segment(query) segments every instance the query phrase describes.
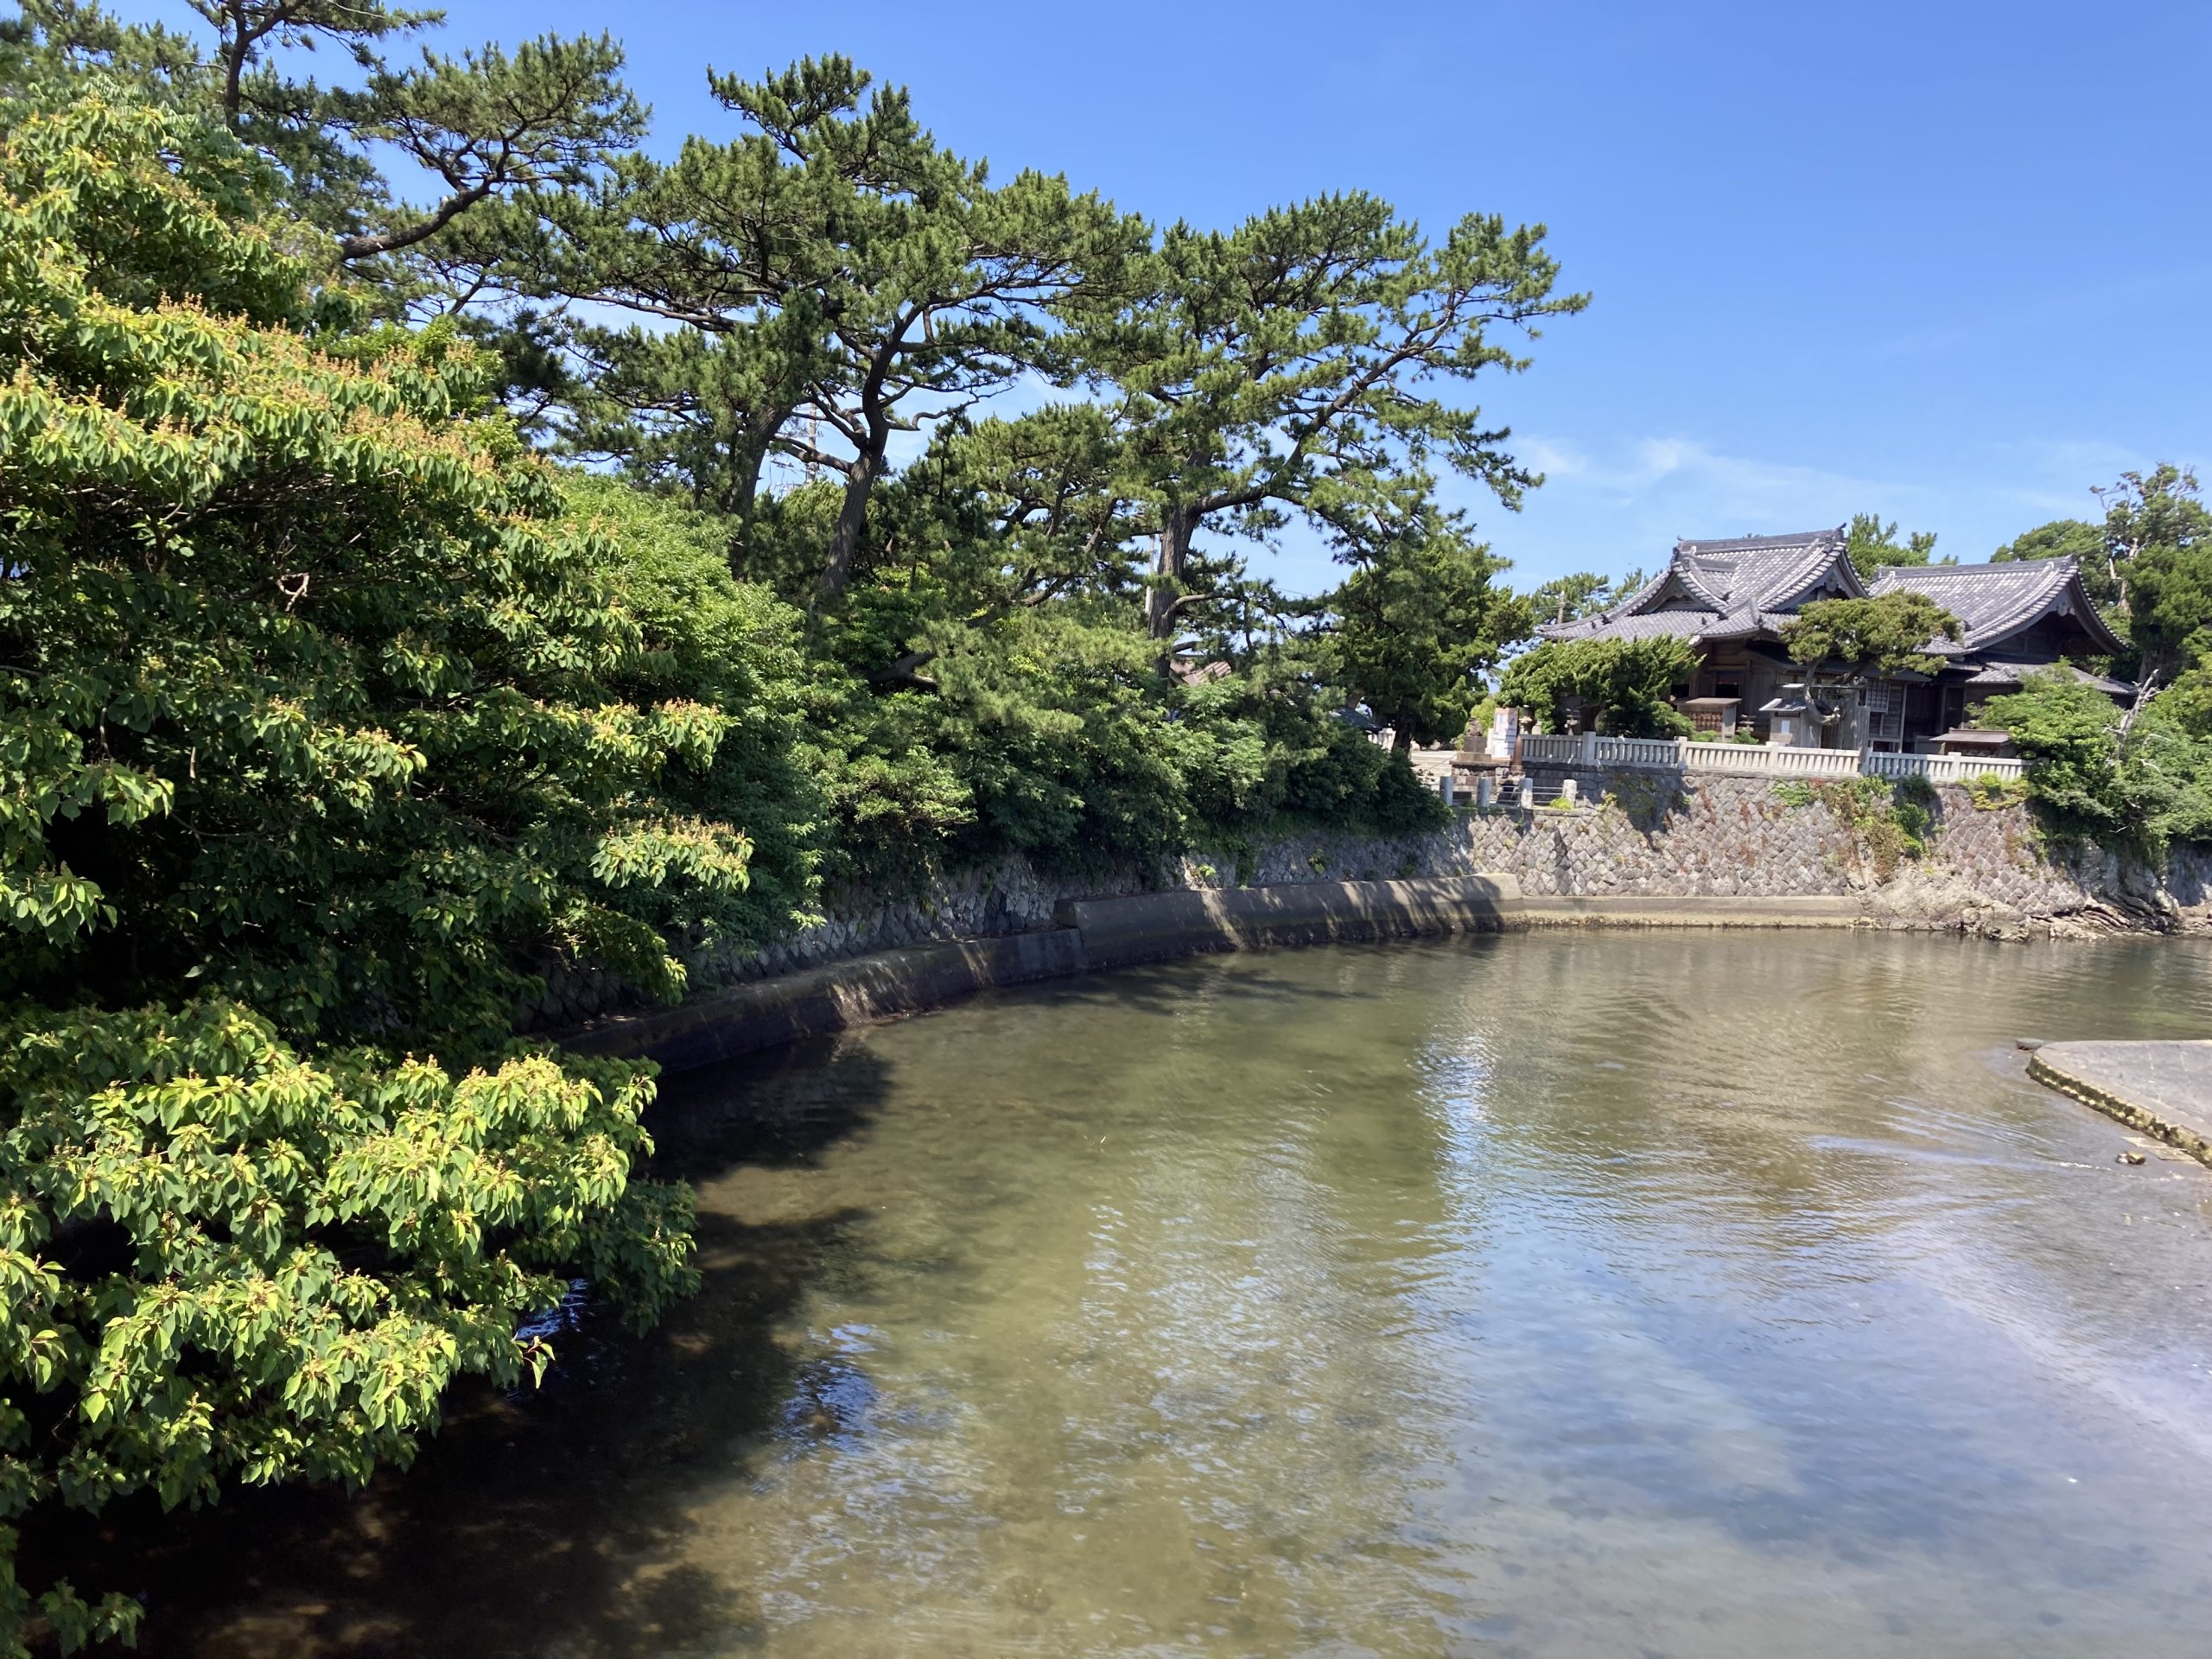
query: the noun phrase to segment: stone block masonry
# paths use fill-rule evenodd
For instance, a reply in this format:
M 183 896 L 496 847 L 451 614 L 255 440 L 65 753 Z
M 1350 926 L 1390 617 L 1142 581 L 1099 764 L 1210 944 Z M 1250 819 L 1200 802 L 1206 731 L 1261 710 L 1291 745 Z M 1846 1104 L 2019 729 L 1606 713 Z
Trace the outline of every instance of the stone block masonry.
M 679 1007 L 626 1014 L 588 1026 L 568 1039 L 578 1052 L 652 1058 L 671 1072 L 699 1068 L 788 1041 L 937 1007 L 985 988 L 1206 953 L 1288 945 L 1506 931 L 1525 925 L 1517 886 L 1508 878 L 1467 877 L 1370 882 L 1316 881 L 1217 891 L 1189 889 L 1072 901 L 1064 906 L 1057 926 L 1038 931 L 898 949 L 692 997 Z
M 1848 901 L 1868 924 L 2018 938 L 2212 925 L 2212 848 L 2178 848 L 2160 866 L 2096 849 L 2057 852 L 2044 847 L 2028 810 L 2017 803 L 1984 810 L 1962 787 L 1938 787 L 1927 852 L 1882 876 L 1862 836 L 1823 804 L 1761 778 L 1625 769 L 1574 773 L 1582 803 L 1572 810 L 1459 811 L 1440 830 L 1401 837 L 1282 836 L 1243 847 L 1192 850 L 1155 868 L 1057 878 L 1018 860 L 941 874 L 904 892 L 854 890 L 830 899 L 823 922 L 761 953 L 698 956 L 689 963 L 695 995 L 902 948 L 1017 935 L 1050 928 L 1065 904 L 1148 893 L 1210 892 L 1316 882 L 1388 881 L 1497 874 L 1514 877 L 1529 899 L 1600 902 L 1530 907 L 1532 920 L 1688 920 L 1680 906 L 1621 906 L 1624 899 L 1713 900 L 1715 918 L 1745 923 L 1785 914 L 1777 899 Z M 577 976 L 556 982 L 525 1023 L 554 1031 L 638 1003 L 601 979 Z M 1741 913 L 1727 914 L 1727 900 L 1759 901 Z

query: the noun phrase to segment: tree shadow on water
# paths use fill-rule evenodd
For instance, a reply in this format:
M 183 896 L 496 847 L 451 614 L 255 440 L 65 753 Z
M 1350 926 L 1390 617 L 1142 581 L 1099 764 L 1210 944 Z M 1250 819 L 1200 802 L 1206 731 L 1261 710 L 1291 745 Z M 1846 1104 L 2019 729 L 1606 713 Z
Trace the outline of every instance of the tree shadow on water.
M 132 1589 L 147 1602 L 140 1651 L 151 1655 L 366 1659 L 452 1654 L 493 1659 L 639 1659 L 676 1652 L 744 1652 L 765 1637 L 753 1589 L 719 1569 L 694 1512 L 758 1480 L 772 1463 L 864 1427 L 870 1385 L 853 1367 L 794 1353 L 787 1334 L 811 1292 L 861 1263 L 865 1210 L 838 1205 L 816 1213 L 748 1221 L 702 1203 L 697 1229 L 702 1288 L 646 1337 L 630 1336 L 601 1309 L 570 1310 L 543 1388 L 505 1393 L 478 1383 L 455 1391 L 443 1427 L 407 1471 L 386 1471 L 356 1497 L 326 1489 L 238 1493 L 207 1513 L 162 1516 L 150 1506 L 118 1508 L 88 1534 L 76 1581 Z M 815 1051 L 681 1081 L 658 1108 L 656 1173 L 702 1181 L 747 1165 L 774 1169 L 805 1164 L 868 1122 L 884 1094 L 885 1068 L 865 1053 Z

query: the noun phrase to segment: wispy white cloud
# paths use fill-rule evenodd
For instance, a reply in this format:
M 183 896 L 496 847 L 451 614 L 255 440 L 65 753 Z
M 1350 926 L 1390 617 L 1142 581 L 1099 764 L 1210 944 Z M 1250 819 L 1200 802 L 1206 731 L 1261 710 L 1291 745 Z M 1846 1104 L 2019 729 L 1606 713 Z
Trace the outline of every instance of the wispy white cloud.
M 1678 435 L 1653 435 L 1626 441 L 1596 454 L 1568 441 L 1536 435 L 1522 444 L 1522 454 L 1547 477 L 1545 494 L 1587 493 L 1612 497 L 1618 504 L 1672 505 L 1727 521 L 1758 519 L 1769 529 L 1786 517 L 1793 528 L 1839 521 L 1838 516 L 1872 500 L 1894 501 L 1916 493 L 1916 486 L 1896 480 L 1883 480 L 1815 466 L 1726 453 L 1697 439 Z M 1684 524 L 1682 534 L 1734 534 L 1726 524 Z

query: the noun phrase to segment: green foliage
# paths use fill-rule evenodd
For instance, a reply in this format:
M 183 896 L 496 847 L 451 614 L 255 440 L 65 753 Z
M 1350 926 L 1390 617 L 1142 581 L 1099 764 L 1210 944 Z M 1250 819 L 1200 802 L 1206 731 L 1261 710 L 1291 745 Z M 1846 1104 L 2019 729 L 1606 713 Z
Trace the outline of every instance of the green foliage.
M 1876 777 L 1855 777 L 1846 779 L 1778 780 L 1770 787 L 1772 798 L 1785 809 L 1801 810 L 1821 804 L 1863 846 L 1867 861 L 1878 880 L 1890 880 L 1904 860 L 1923 857 L 1936 825 L 1936 793 L 1924 777 L 1908 777 L 1892 783 Z
M 842 496 L 810 575 L 825 599 L 842 594 L 856 571 L 874 490 L 888 476 L 893 435 L 923 429 L 944 402 L 974 400 L 1046 364 L 1045 311 L 1090 283 L 1112 284 L 1147 238 L 1146 226 L 1058 178 L 1028 171 L 996 184 L 984 165 L 953 156 L 916 121 L 903 88 L 871 88 L 871 76 L 843 58 L 806 60 L 757 82 L 713 76 L 715 95 L 750 129 L 724 145 L 693 138 L 672 164 L 632 160 L 593 200 L 561 213 L 562 239 L 519 280 L 687 325 L 585 331 L 588 349 L 609 366 L 587 401 L 585 444 L 683 483 L 696 498 L 750 520 L 771 456 L 799 461 L 838 479 Z
M 2199 668 L 2183 676 L 2166 695 L 2154 701 L 2133 728 L 2123 752 L 2123 768 L 2134 782 L 2135 803 L 2143 820 L 2143 839 L 2155 849 L 2173 842 L 2212 842 L 2212 720 L 2205 716 L 2208 671 Z
M 2028 677 L 2018 692 L 1987 700 L 1981 718 L 2007 733 L 2023 760 L 2029 795 L 2056 832 L 2065 837 L 2107 839 L 2126 835 L 2135 815 L 2120 763 L 2120 734 L 2121 713 L 2110 698 L 2061 667 Z
M 1393 730 L 1398 747 L 1458 742 L 1476 708 L 1488 699 L 1484 675 L 1495 666 L 1504 647 L 1534 632 L 1529 607 L 1495 583 L 1503 564 L 1450 525 L 1414 524 L 1396 534 L 1361 539 L 1353 574 L 1325 603 L 1334 622 L 1325 639 L 1323 671 L 1326 680 Z
M 442 21 L 441 12 L 399 10 L 374 0 L 190 0 L 213 38 L 112 18 L 89 0 L 23 0 L 7 41 L 0 41 L 0 113 L 67 105 L 96 86 L 219 125 L 266 162 L 286 209 L 330 233 L 339 258 L 373 266 L 391 286 L 376 296 L 385 309 L 435 296 L 434 309 L 478 290 L 483 257 L 463 238 L 471 220 L 524 196 L 578 187 L 598 176 L 644 132 L 645 110 L 619 81 L 623 54 L 610 40 L 538 38 L 510 51 L 492 44 L 454 58 L 425 48 L 416 63 L 397 67 L 382 55 L 385 43 Z M 366 73 L 359 90 L 335 90 L 291 73 L 296 52 L 335 42 Z M 395 152 L 437 183 L 441 194 L 429 209 L 412 207 L 396 196 L 377 165 L 377 151 Z
M 299 314 L 298 269 L 256 227 L 232 226 L 161 160 L 172 129 L 162 118 L 95 101 L 24 123 L 0 150 L 0 231 L 16 256 L 0 271 L 0 340 L 22 366 L 0 394 L 0 497 L 11 518 L 10 575 L 0 592 L 0 719 L 11 778 L 0 849 L 0 901 L 22 946 L 0 963 L 0 990 L 140 1001 L 183 988 L 237 996 L 304 1035 L 485 1043 L 502 1037 L 539 963 L 607 963 L 645 990 L 673 996 L 684 979 L 655 924 L 668 893 L 726 896 L 746 884 L 748 841 L 658 794 L 660 776 L 710 766 L 730 717 L 696 700 L 626 703 L 612 685 L 639 652 L 639 631 L 601 583 L 608 548 L 557 527 L 558 493 L 501 419 L 471 419 L 473 359 L 446 332 L 383 330 L 317 349 L 284 324 Z
M 2056 838 L 2133 846 L 2155 854 L 2174 841 L 2212 841 L 2212 692 L 2199 669 L 2184 675 L 2166 695 L 2153 698 L 2133 722 L 2107 696 L 2061 668 L 2031 677 L 2016 694 L 1989 700 L 1985 716 L 2006 729 L 2025 763 L 2025 796 Z
M 364 1475 L 433 1421 L 438 1389 L 461 1371 L 519 1375 L 515 1324 L 574 1277 L 643 1317 L 687 1282 L 686 1197 L 629 1178 L 647 1085 L 637 1069 L 506 1053 L 515 1007 L 548 963 L 607 969 L 666 996 L 684 982 L 668 936 L 745 890 L 751 843 L 741 830 L 685 809 L 735 723 L 727 709 L 689 698 L 625 699 L 652 677 L 639 627 L 604 582 L 613 550 L 562 524 L 556 480 L 480 402 L 475 359 L 446 328 L 308 338 L 303 264 L 248 214 L 269 196 L 267 172 L 219 130 L 89 92 L 66 110 L 25 118 L 0 143 L 0 346 L 17 365 L 0 404 L 0 912 L 14 938 L 0 961 L 0 1445 L 7 1515 L 147 1488 L 168 1503 L 200 1500 L 226 1480 Z M 62 1598 L 48 1615 L 72 1626 L 123 1616 Z M 0 1637 L 13 1641 L 31 1592 L 11 1580 Z
M 660 779 L 661 791 L 679 810 L 706 822 L 743 825 L 751 846 L 744 885 L 717 889 L 649 889 L 632 895 L 632 905 L 691 952 L 764 946 L 814 913 L 819 879 L 836 828 L 830 750 L 822 739 L 824 721 L 842 714 L 848 697 L 837 678 L 823 677 L 808 657 L 802 616 L 765 586 L 734 580 L 727 563 L 728 521 L 600 474 L 566 471 L 560 480 L 567 510 L 563 527 L 606 550 L 611 594 L 639 629 L 641 650 L 609 680 L 626 702 L 640 707 L 688 702 L 714 709 L 726 724 L 708 764 L 671 768 Z
M 1973 805 L 1979 810 L 1995 810 L 2020 803 L 2027 798 L 2029 787 L 2026 779 L 1986 772 L 1967 779 L 1963 785 Z
M 1847 531 L 1846 546 L 1851 563 L 1862 582 L 1869 582 L 1882 567 L 1921 567 L 1934 563 L 1955 563 L 1953 559 L 1934 560 L 1934 550 L 1937 538 L 1935 532 L 1914 531 L 1902 543 L 1897 540 L 1898 524 L 1894 521 L 1885 522 L 1878 514 L 1854 514 Z
M 1847 827 L 1865 849 L 1867 860 L 1878 881 L 1891 880 L 1903 860 L 1923 857 L 1934 822 L 1929 803 L 1932 797 L 1923 779 L 1894 785 L 1875 777 L 1813 780 L 1806 787 L 1809 799 L 1827 807 L 1839 823 Z
M 1688 683 L 1695 667 L 1695 655 L 1687 640 L 1671 635 L 1641 639 L 1548 641 L 1514 659 L 1507 667 L 1497 693 L 1500 703 L 1529 710 L 1548 732 L 1565 730 L 1571 709 L 1579 706 L 1596 730 L 1611 734 L 1648 737 L 1680 736 L 1692 730 L 1692 722 L 1673 708 L 1670 699 Z
M 2203 505 L 2194 473 L 2167 462 L 2145 471 L 2125 473 L 2112 486 L 2097 491 L 2105 510 L 2101 524 L 2061 519 L 2027 532 L 1992 556 L 1999 561 L 2068 556 L 2078 561 L 2084 587 L 2116 632 L 2130 639 L 2132 650 L 2113 664 L 2114 672 L 2165 683 L 2206 658 L 2212 638 L 2212 511 Z
M 169 1506 L 211 1501 L 229 1484 L 264 1484 L 295 1476 L 361 1484 L 381 1462 L 408 1462 L 448 1382 L 469 1373 L 509 1386 L 542 1372 L 550 1351 L 517 1324 L 559 1301 L 570 1275 L 581 1274 L 639 1325 L 691 1287 L 689 1193 L 628 1179 L 634 1160 L 651 1148 L 637 1121 L 652 1088 L 637 1068 L 520 1054 L 459 1078 L 424 1059 L 391 1064 L 354 1052 L 306 1061 L 267 1020 L 234 1003 L 203 1000 L 175 1011 L 19 1008 L 0 1020 L 0 1519 L 11 1522 L 46 1501 L 90 1510 L 140 1491 Z M 0 1580 L 0 1645 L 13 1649 L 32 1603 L 23 1588 Z
M 1626 601 L 1646 584 L 1645 574 L 1638 568 L 1617 579 L 1587 572 L 1573 573 L 1541 584 L 1527 597 L 1535 623 L 1562 623 L 1600 613 Z
M 1353 193 L 1320 197 L 1254 216 L 1229 232 L 1207 232 L 1180 222 L 1166 229 L 1124 286 L 1070 308 L 1069 372 L 1108 397 L 1116 442 L 1110 489 L 1135 505 L 1155 554 L 1145 602 L 1148 632 L 1166 640 L 1218 598 L 1196 556 L 1196 537 L 1209 526 L 1262 538 L 1294 512 L 1342 535 L 1437 461 L 1486 486 L 1510 506 L 1537 480 L 1514 461 L 1477 410 L 1446 404 L 1427 385 L 1526 366 L 1509 342 L 1550 316 L 1581 310 L 1587 296 L 1554 294 L 1559 268 L 1543 247 L 1543 226 L 1507 228 L 1498 217 L 1468 214 L 1435 244 L 1380 199 Z
M 1992 563 L 2029 561 L 2057 557 L 2073 557 L 2083 566 L 2085 582 L 2093 582 L 2101 572 L 2106 552 L 2102 526 L 2080 519 L 2057 519 L 2031 529 L 1996 549 L 1990 556 Z M 2109 595 L 2094 594 L 2102 604 L 2109 601 Z
M 2136 676 L 2164 682 L 2212 657 L 2212 511 L 2202 502 L 2194 473 L 2164 464 L 2147 474 L 2129 473 L 2108 493 L 2106 542 L 2130 638 L 2137 651 Z
M 1808 605 L 1780 627 L 1781 639 L 1792 660 L 1808 666 L 1835 663 L 1852 674 L 1879 677 L 1906 671 L 1933 676 L 1943 664 L 1929 648 L 1940 641 L 1956 642 L 1961 635 L 1959 621 L 1923 594 L 1899 590 L 1869 598 L 1816 601 Z

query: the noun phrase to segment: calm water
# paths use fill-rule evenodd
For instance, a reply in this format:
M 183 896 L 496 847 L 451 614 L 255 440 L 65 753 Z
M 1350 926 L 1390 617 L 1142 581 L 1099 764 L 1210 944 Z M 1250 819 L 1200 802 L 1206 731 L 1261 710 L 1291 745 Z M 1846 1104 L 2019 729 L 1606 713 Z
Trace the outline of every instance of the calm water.
M 1572 934 L 1217 959 L 989 998 L 672 1090 L 663 1146 L 700 1186 L 706 1293 L 643 1343 L 582 1325 L 545 1394 L 467 1403 L 415 1469 L 353 1502 L 293 1496 L 240 1504 L 143 1564 L 155 1653 L 632 1656 L 1027 1655 L 2053 1656 L 2212 1653 L 2212 1171 L 2165 1155 L 2120 1167 L 2126 1131 L 2025 1081 L 2014 1037 L 2212 1033 L 2212 952 L 2191 944 L 2005 947 L 1900 936 Z

